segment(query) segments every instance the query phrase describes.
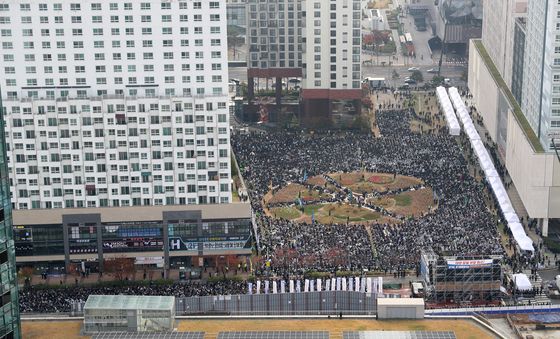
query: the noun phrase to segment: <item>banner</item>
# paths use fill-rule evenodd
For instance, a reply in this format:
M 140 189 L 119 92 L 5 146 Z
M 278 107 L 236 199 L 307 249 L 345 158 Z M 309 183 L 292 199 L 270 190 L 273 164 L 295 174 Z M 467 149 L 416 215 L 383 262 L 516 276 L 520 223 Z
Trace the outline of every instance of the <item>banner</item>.
M 360 277 L 355 277 L 355 290 L 356 292 L 360 292 Z
M 256 294 L 260 294 L 261 282 L 260 280 L 257 280 L 257 285 Z
M 367 293 L 373 293 L 372 290 L 373 286 L 373 282 L 371 277 L 369 277 L 366 279 L 367 283 Z
M 297 293 L 301 293 L 301 282 L 302 281 L 298 280 L 296 282 L 296 291 Z
M 339 277 L 337 278 L 336 279 L 336 291 L 341 291 L 341 278 Z
M 320 292 L 322 291 L 322 281 L 321 279 L 317 279 L 317 291 Z
M 383 277 L 379 277 L 378 280 L 378 292 L 379 294 L 383 294 Z
M 366 278 L 362 278 L 360 281 L 360 291 L 361 293 L 365 293 L 366 291 L 366 283 L 367 279 Z
M 354 291 L 354 283 L 353 285 L 354 280 L 351 276 L 349 279 L 349 283 L 348 290 L 350 291 Z
M 460 269 L 481 268 L 487 268 L 492 266 L 493 260 L 491 259 L 486 259 L 482 260 L 448 260 L 447 263 L 448 269 Z
M 277 282 L 275 279 L 272 284 L 272 291 L 275 295 L 277 292 Z
M 347 282 L 345 277 L 344 277 L 341 279 L 342 291 L 346 291 L 347 289 Z
M 329 290 L 334 291 L 336 290 L 336 280 L 337 279 L 333 278 L 331 280 L 331 289 Z
M 325 290 L 326 291 L 330 291 L 330 287 L 331 281 L 330 279 L 326 279 Z
M 248 284 L 248 294 L 250 295 L 252 294 L 253 284 L 254 283 L 250 282 Z
M 304 292 L 309 292 L 309 280 L 307 279 L 305 279 L 304 286 Z
M 316 290 L 314 289 L 315 285 L 314 287 L 315 282 L 314 280 L 310 280 L 310 287 L 309 291 L 312 292 L 313 292 Z
M 264 288 L 264 293 L 267 294 L 269 293 L 269 282 L 267 279 L 264 284 L 265 285 Z
M 286 293 L 286 284 L 285 280 L 281 280 L 281 293 Z
M 289 291 L 290 293 L 294 293 L 295 291 L 294 286 L 294 282 L 295 281 L 291 280 L 289 282 Z

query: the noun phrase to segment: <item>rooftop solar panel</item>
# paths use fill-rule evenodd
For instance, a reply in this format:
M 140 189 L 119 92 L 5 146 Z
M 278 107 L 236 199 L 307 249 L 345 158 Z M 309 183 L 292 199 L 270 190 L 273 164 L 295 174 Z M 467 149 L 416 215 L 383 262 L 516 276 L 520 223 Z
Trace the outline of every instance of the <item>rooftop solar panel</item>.
M 101 332 L 93 335 L 91 339 L 204 339 L 204 332 L 164 332 L 154 333 L 124 332 Z
M 457 339 L 453 331 L 360 331 L 358 332 L 343 332 L 343 339 Z
M 217 339 L 329 339 L 329 332 L 325 331 L 246 331 L 242 332 L 219 332 Z

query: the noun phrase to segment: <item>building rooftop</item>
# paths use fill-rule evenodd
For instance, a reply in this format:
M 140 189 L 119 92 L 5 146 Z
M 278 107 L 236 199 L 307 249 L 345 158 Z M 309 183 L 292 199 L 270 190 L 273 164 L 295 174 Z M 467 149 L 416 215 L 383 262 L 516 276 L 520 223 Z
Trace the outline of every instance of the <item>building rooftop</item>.
M 231 203 L 229 204 L 195 205 L 170 205 L 148 206 L 116 207 L 84 208 L 48 209 L 13 210 L 13 224 L 18 225 L 41 224 L 61 224 L 63 215 L 86 214 L 101 214 L 101 222 L 120 222 L 149 221 L 157 221 L 162 220 L 163 212 L 186 211 L 201 211 L 203 221 L 204 220 L 236 219 L 251 218 L 250 204 L 246 203 Z
M 419 306 L 423 306 L 424 304 L 424 299 L 422 298 L 377 298 L 378 306 L 384 305 L 383 306 L 387 305 L 394 306 L 413 306 L 411 305 Z
M 172 310 L 175 304 L 175 296 L 139 296 L 135 295 L 131 296 L 127 295 L 90 295 L 85 303 L 84 310 L 103 309 L 135 310 L 139 309 L 146 310 Z

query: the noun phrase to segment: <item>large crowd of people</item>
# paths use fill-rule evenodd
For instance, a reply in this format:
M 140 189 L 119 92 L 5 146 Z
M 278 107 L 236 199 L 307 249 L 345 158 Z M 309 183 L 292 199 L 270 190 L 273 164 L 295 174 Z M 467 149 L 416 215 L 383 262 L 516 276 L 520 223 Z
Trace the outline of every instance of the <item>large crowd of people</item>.
M 247 286 L 246 282 L 230 280 L 220 280 L 203 282 L 192 281 L 171 284 L 127 285 L 105 286 L 84 286 L 80 285 L 68 287 L 64 286 L 57 288 L 44 288 L 30 287 L 20 290 L 19 295 L 20 312 L 43 313 L 51 313 L 68 312 L 72 311 L 72 305 L 78 304 L 86 301 L 89 295 L 151 295 L 184 297 L 235 294 L 246 294 Z
M 460 145 L 448 133 L 421 132 L 412 133 L 409 122 L 414 119 L 428 123 L 435 118 L 407 107 L 401 99 L 400 104 L 380 106 L 376 113 L 376 122 L 381 136 L 353 131 L 322 131 L 313 133 L 281 131 L 255 131 L 233 134 L 231 143 L 247 187 L 250 201 L 259 227 L 260 251 L 264 258 L 255 268 L 257 274 L 276 274 L 283 277 L 300 275 L 310 270 L 327 271 L 347 270 L 351 271 L 376 270 L 402 275 L 404 271 L 417 269 L 421 250 L 426 248 L 457 255 L 478 255 L 503 254 L 496 225 L 484 199 L 484 184 L 477 182 L 469 172 L 468 165 Z M 397 224 L 371 222 L 367 224 L 337 223 L 324 224 L 316 220 L 307 223 L 288 220 L 267 215 L 262 198 L 274 187 L 283 187 L 290 183 L 305 183 L 305 178 L 335 172 L 351 172 L 360 170 L 416 177 L 433 190 L 435 210 L 417 218 L 401 218 Z M 53 289 L 26 288 L 20 292 L 20 308 L 22 312 L 69 312 L 73 303 L 84 301 L 92 294 L 173 295 L 178 297 L 246 293 L 246 282 L 226 281 L 215 282 L 109 287 L 92 287 L 76 286 Z M 331 202 L 348 202 L 348 194 L 333 194 Z
M 273 254 L 279 249 L 290 249 L 298 253 L 300 260 L 292 260 L 288 274 L 297 274 L 304 270 L 363 269 L 392 271 L 417 268 L 420 252 L 424 247 L 459 255 L 474 255 L 503 254 L 496 226 L 483 198 L 483 185 L 476 181 L 469 172 L 467 163 L 459 146 L 452 137 L 445 133 L 411 133 L 410 120 L 417 114 L 411 109 L 389 109 L 377 111 L 376 118 L 381 134 L 378 139 L 369 133 L 336 131 L 316 132 L 312 134 L 275 131 L 233 135 L 232 145 L 249 189 L 252 207 L 257 212 L 261 233 L 260 241 L 263 253 Z M 370 236 L 365 225 L 302 223 L 268 216 L 263 209 L 263 196 L 273 187 L 281 187 L 291 183 L 301 183 L 305 175 L 310 176 L 336 172 L 348 172 L 363 170 L 370 172 L 393 173 L 421 178 L 425 184 L 433 189 L 438 208 L 432 213 L 416 219 L 406 219 L 398 224 L 383 224 L 373 223 L 369 225 Z M 345 259 L 337 261 L 328 256 L 334 249 Z M 284 265 L 278 265 L 282 271 L 289 269 Z

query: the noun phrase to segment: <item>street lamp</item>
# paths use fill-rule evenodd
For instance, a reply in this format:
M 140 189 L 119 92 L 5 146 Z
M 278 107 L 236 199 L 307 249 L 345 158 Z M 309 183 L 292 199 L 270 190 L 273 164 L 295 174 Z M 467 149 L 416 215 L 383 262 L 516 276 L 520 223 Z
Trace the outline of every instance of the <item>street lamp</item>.
M 446 28 L 447 21 L 445 17 L 442 17 L 443 21 L 443 25 L 444 33 L 442 43 L 441 52 L 438 67 L 438 72 L 437 74 L 439 78 L 441 75 L 441 71 L 443 56 L 445 49 L 445 42 L 447 33 Z

